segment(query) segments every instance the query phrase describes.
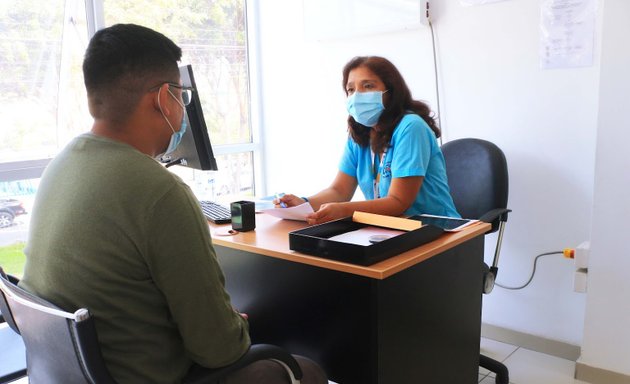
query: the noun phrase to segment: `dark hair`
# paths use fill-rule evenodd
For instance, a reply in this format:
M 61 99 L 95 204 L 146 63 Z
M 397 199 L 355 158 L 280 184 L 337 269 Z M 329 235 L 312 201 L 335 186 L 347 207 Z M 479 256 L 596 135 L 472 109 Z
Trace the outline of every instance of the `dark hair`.
M 96 118 L 106 118 L 113 121 L 122 122 L 134 111 L 142 95 L 146 93 L 150 87 L 166 82 L 176 82 L 179 78 L 178 62 L 182 53 L 181 49 L 164 35 L 149 28 L 133 24 L 117 24 L 98 31 L 90 41 L 85 54 L 83 64 L 84 83 L 87 91 L 91 114 Z
M 350 135 L 355 142 L 364 147 L 370 145 L 375 153 L 382 153 L 388 146 L 395 128 L 406 113 L 410 111 L 419 115 L 435 133 L 436 137 L 440 137 L 441 133 L 439 128 L 428 105 L 421 101 L 412 99 L 411 93 L 398 69 L 388 60 L 382 57 L 374 56 L 353 57 L 343 68 L 343 81 L 342 85 L 345 92 L 349 74 L 352 70 L 362 66 L 367 68 L 380 78 L 388 91 L 383 96 L 383 103 L 385 108 L 378 121 L 376 126 L 372 128 L 367 127 L 355 121 L 352 116 L 348 116 L 348 127 Z

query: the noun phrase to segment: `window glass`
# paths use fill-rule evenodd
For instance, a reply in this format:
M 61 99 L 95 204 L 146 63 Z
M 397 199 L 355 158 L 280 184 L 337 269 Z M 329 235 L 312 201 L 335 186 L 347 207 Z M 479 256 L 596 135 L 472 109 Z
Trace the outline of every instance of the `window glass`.
M 1 1 L 0 4 L 0 111 L 3 126 L 0 130 L 0 163 L 10 163 L 26 160 L 46 159 L 52 157 L 74 137 L 90 128 L 92 120 L 88 112 L 81 69 L 82 58 L 87 42 L 87 30 L 84 0 Z M 19 176 L 12 175 L 0 180 L 0 265 L 8 272 L 21 277 L 24 261 L 23 251 L 28 232 L 29 219 L 39 179 L 19 179 L 21 163 L 13 171 Z
M 117 23 L 134 23 L 157 30 L 173 40 L 183 51 L 182 64 L 192 64 L 194 74 L 211 143 L 214 149 L 223 145 L 239 145 L 252 143 L 252 133 L 250 123 L 250 109 L 246 27 L 244 0 L 225 0 L 217 1 L 195 0 L 179 0 L 163 1 L 158 4 L 153 0 L 103 0 L 104 20 L 107 27 Z M 226 196 L 250 196 L 254 194 L 253 159 L 251 152 L 237 152 L 215 157 L 220 171 L 194 171 L 178 166 L 168 168 L 182 177 L 193 189 L 199 198 L 211 200 L 231 200 Z
M 28 179 L 6 182 L 0 182 L 0 266 L 8 273 L 20 277 L 22 273 L 25 257 L 23 251 L 28 236 L 30 214 L 32 209 L 35 194 L 40 179 Z
M 3 127 L 0 131 L 0 162 L 36 159 L 52 157 L 74 136 L 89 129 L 91 120 L 88 112 L 81 72 L 82 57 L 86 46 L 87 36 L 84 4 L 82 0 L 50 0 L 41 2 L 31 1 L 1 2 L 0 9 L 0 72 L 0 114 L 3 118 Z
M 0 114 L 3 118 L 3 127 L 0 131 L 0 163 L 52 158 L 73 138 L 90 129 L 92 122 L 88 109 L 81 67 L 88 37 L 84 0 L 22 0 L 0 2 L 0 93 Z M 168 168 L 186 180 L 200 198 L 226 203 L 254 194 L 254 149 L 250 120 L 249 84 L 244 0 L 222 0 L 210 2 L 203 0 L 103 0 L 105 25 L 120 23 L 136 23 L 158 30 L 173 39 L 184 51 L 183 64 L 192 64 L 208 130 L 220 171 L 203 172 L 177 166 Z M 21 205 L 25 213 L 0 215 L 0 265 L 11 273 L 21 275 L 24 259 L 23 250 L 28 231 L 29 216 L 39 180 L 11 176 L 9 180 L 0 178 L 0 213 Z M 230 145 L 238 146 L 239 150 L 230 150 Z M 224 144 L 227 149 L 216 150 Z
M 252 152 L 238 152 L 225 155 L 216 156 L 217 163 L 219 167 L 219 172 L 201 172 L 187 168 L 174 166 L 169 169 L 187 182 L 195 192 L 196 196 L 202 200 L 212 200 L 223 204 L 227 206 L 239 196 L 254 196 L 254 191 L 253 156 Z

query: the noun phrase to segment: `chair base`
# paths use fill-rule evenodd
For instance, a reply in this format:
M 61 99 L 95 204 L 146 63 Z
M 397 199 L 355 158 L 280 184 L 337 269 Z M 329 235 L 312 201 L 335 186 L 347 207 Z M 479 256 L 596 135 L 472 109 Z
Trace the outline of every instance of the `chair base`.
M 490 358 L 484 355 L 480 355 L 480 366 L 493 372 L 496 374 L 495 383 L 498 384 L 509 384 L 509 373 L 507 367 L 502 363 L 496 360 Z

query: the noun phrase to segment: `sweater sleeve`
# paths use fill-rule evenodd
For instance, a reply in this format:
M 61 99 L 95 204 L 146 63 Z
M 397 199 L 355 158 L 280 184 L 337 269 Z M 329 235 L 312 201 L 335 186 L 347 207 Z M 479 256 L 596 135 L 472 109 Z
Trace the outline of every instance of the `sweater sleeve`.
M 182 337 L 185 348 L 193 360 L 203 366 L 211 368 L 227 365 L 238 359 L 248 348 L 250 344 L 247 321 L 238 314 L 232 307 L 229 296 L 225 289 L 224 276 L 217 260 L 210 236 L 208 224 L 202 214 L 195 198 L 186 185 L 178 184 L 159 200 L 147 220 L 148 258 L 147 263 L 157 287 L 163 293 L 172 317 Z

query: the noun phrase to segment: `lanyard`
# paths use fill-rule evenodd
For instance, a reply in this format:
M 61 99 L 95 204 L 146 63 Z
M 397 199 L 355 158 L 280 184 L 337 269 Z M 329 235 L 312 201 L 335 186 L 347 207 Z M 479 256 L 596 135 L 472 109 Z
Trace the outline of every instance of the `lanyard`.
M 379 184 L 380 180 L 380 174 L 383 167 L 384 160 L 387 152 L 385 150 L 382 155 L 379 163 L 377 159 L 377 154 L 371 150 L 372 163 L 373 181 L 373 191 L 374 199 L 380 198 Z

